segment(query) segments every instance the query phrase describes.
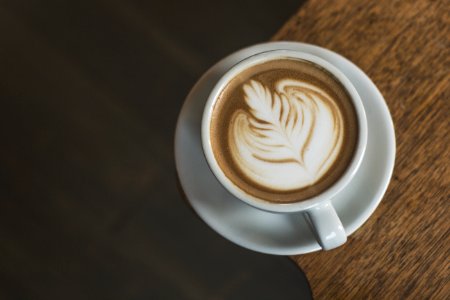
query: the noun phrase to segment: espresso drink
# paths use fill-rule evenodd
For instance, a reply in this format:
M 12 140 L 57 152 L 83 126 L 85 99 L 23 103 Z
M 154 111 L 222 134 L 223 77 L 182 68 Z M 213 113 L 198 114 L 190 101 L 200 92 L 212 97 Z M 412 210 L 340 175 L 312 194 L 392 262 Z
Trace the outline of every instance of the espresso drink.
M 291 203 L 305 200 L 321 193 L 335 183 L 343 174 L 350 163 L 356 148 L 358 133 L 357 117 L 349 94 L 340 82 L 329 72 L 317 65 L 303 60 L 290 58 L 281 58 L 262 63 L 244 70 L 232 79 L 221 92 L 213 108 L 210 126 L 210 138 L 214 157 L 226 177 L 242 191 L 259 199 L 274 203 Z

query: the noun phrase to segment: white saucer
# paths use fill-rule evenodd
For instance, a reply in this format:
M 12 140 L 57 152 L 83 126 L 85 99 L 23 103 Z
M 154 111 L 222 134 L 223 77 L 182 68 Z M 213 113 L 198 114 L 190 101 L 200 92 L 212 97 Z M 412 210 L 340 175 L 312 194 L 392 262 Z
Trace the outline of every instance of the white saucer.
M 237 199 L 222 187 L 209 168 L 202 150 L 200 125 L 204 105 L 212 88 L 226 70 L 236 63 L 250 55 L 269 50 L 282 49 L 296 50 L 312 54 L 326 60 L 340 69 L 351 80 L 361 97 L 367 114 L 368 126 L 368 140 L 366 152 L 361 166 L 351 183 L 332 200 L 335 208 L 345 228 L 348 236 L 361 227 L 374 211 L 385 193 L 393 171 L 395 156 L 395 134 L 391 117 L 383 97 L 372 81 L 355 65 L 343 57 L 329 50 L 308 44 L 291 42 L 273 42 L 253 46 L 234 53 L 223 59 L 206 72 L 192 89 L 185 102 L 178 119 L 175 138 L 175 155 L 176 165 L 182 187 L 193 208 L 206 223 L 221 235 L 240 246 L 263 253 L 281 255 L 292 255 L 308 253 L 321 249 L 301 214 L 276 214 L 258 210 Z

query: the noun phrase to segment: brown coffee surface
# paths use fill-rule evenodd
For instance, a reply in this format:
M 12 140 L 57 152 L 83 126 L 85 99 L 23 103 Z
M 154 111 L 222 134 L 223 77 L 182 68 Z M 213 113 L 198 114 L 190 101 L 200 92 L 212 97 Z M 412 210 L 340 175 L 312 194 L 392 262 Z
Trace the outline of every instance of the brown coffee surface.
M 349 94 L 342 84 L 329 72 L 317 65 L 303 60 L 288 58 L 283 58 L 265 62 L 249 68 L 238 74 L 224 87 L 214 105 L 210 125 L 210 135 L 213 154 L 219 166 L 227 178 L 242 191 L 261 200 L 277 203 L 292 203 L 302 201 L 320 194 L 335 183 L 344 173 L 352 160 L 358 139 L 358 129 L 356 113 Z

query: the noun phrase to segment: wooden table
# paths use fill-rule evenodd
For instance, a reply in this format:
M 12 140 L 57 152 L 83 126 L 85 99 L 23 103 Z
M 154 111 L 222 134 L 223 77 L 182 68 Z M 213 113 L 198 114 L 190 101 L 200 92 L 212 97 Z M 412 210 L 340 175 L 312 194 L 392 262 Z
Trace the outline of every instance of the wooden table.
M 449 165 L 449 110 L 450 30 L 450 1 L 372 1 L 344 0 L 327 3 L 319 0 L 310 0 L 289 20 L 275 36 L 273 40 L 294 40 L 320 45 L 342 54 L 362 68 L 373 80 L 384 96 L 392 114 L 396 130 L 397 146 L 397 157 L 392 182 L 381 204 L 365 225 L 349 238 L 347 244 L 332 251 L 292 257 L 306 273 L 310 281 L 315 299 L 444 299 L 450 295 L 449 273 L 450 263 L 449 188 L 450 184 Z

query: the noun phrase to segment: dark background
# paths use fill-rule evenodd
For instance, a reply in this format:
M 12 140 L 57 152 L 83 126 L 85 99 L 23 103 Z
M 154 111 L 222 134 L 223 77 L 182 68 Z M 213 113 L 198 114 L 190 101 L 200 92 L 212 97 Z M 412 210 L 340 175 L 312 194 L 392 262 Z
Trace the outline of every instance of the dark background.
M 0 5 L 0 262 L 0 299 L 310 299 L 309 288 L 302 272 L 287 258 L 259 254 L 235 246 L 208 228 L 190 209 L 178 189 L 173 156 L 173 137 L 177 115 L 190 88 L 204 71 L 222 57 L 242 47 L 268 40 L 301 4 L 294 0 L 271 1 L 242 0 L 236 1 L 100 1 L 12 1 L 2 1 Z

